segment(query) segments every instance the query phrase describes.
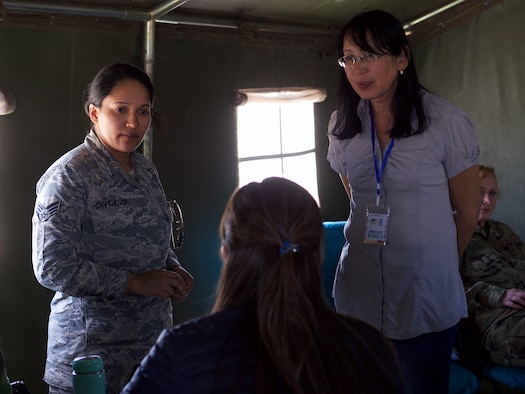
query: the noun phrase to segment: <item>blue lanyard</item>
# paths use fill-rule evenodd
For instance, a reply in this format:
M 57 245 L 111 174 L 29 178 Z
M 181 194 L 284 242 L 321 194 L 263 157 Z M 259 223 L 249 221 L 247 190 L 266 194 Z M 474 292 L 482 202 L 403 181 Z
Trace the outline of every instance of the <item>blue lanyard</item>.
M 371 127 L 372 153 L 374 164 L 376 179 L 376 205 L 379 206 L 381 191 L 381 178 L 389 156 L 394 144 L 394 139 L 392 139 L 388 145 L 382 161 L 381 168 L 379 168 L 375 153 L 375 127 L 372 112 L 370 107 Z

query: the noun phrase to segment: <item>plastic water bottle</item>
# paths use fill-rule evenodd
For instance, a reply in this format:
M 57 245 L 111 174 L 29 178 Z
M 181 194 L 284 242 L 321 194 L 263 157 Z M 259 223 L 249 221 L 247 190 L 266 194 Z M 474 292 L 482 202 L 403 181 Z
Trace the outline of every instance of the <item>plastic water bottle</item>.
M 73 381 L 73 390 L 75 394 L 106 394 L 106 379 L 103 361 L 101 357 L 96 355 L 79 357 L 75 358 L 72 365 L 73 369 L 72 377 Z

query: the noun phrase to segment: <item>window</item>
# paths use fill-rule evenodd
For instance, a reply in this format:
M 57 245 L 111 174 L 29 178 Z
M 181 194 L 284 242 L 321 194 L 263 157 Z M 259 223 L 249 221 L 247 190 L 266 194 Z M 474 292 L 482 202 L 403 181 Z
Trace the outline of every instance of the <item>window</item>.
M 303 186 L 318 202 L 317 173 L 316 169 L 315 140 L 314 103 L 322 100 L 327 96 L 324 92 L 317 89 L 296 89 L 278 90 L 253 90 L 237 92 L 244 95 L 237 109 L 237 143 L 239 182 L 239 187 L 253 181 L 261 181 L 267 177 L 274 176 L 285 177 Z

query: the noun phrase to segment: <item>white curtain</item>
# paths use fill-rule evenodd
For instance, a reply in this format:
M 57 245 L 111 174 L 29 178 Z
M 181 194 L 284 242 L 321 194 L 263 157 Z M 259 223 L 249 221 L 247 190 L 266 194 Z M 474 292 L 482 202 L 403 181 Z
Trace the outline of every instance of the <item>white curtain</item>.
M 327 95 L 325 88 L 303 87 L 285 87 L 281 88 L 271 88 L 249 89 L 240 89 L 235 92 L 235 105 L 243 105 L 248 102 L 253 103 L 269 103 L 278 104 L 280 103 L 311 102 L 315 103 L 324 101 Z

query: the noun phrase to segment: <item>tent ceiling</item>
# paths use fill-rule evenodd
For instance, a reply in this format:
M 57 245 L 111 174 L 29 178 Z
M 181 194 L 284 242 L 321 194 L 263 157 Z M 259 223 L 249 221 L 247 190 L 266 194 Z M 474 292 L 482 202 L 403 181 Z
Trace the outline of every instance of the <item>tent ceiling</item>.
M 383 9 L 396 15 L 403 23 L 418 21 L 411 29 L 414 31 L 413 40 L 427 41 L 449 29 L 465 23 L 491 6 L 505 0 L 318 0 L 153 0 L 36 0 L 32 1 L 18 0 L 0 0 L 0 15 L 3 23 L 8 23 L 11 19 L 43 16 L 64 19 L 65 15 L 88 16 L 83 10 L 96 11 L 98 16 L 107 11 L 110 18 L 121 19 L 131 18 L 137 20 L 142 19 L 151 11 L 170 4 L 170 12 L 160 16 L 157 21 L 186 28 L 201 29 L 219 28 L 238 29 L 249 26 L 252 31 L 272 31 L 287 34 L 295 34 L 299 32 L 324 35 L 333 35 L 352 16 L 365 9 Z M 421 21 L 417 20 L 421 17 L 425 18 Z M 120 13 L 126 15 L 121 18 Z

